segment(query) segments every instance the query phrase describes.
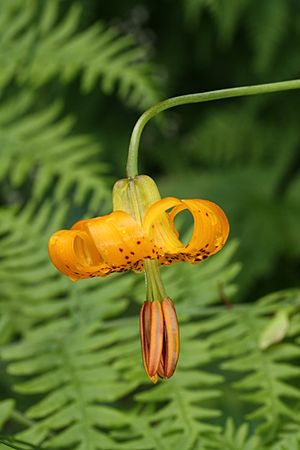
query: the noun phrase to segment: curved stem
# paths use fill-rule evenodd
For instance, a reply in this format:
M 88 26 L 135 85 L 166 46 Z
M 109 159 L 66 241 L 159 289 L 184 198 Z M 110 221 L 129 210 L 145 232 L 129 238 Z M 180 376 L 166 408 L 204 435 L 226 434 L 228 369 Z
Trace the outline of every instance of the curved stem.
M 228 98 L 270 93 L 296 89 L 300 89 L 300 79 L 287 81 L 249 86 L 238 87 L 193 94 L 184 95 L 170 98 L 159 103 L 146 110 L 139 118 L 134 128 L 132 133 L 128 152 L 128 156 L 126 170 L 128 179 L 134 177 L 138 174 L 138 151 L 141 134 L 145 126 L 152 117 L 165 110 L 181 105 L 217 100 Z

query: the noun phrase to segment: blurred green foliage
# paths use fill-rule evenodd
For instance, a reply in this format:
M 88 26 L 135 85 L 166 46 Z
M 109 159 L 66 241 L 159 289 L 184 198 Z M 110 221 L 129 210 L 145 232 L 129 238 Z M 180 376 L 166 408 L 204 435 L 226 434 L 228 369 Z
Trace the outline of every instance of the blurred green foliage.
M 73 283 L 56 272 L 48 260 L 47 241 L 52 232 L 86 215 L 98 215 L 110 211 L 110 189 L 115 179 L 123 177 L 130 132 L 141 110 L 168 96 L 300 77 L 300 4 L 295 0 L 206 0 L 98 2 L 94 0 L 1 0 L 0 5 L 0 364 L 0 443 L 0 448 L 37 449 L 218 450 L 296 450 L 300 449 L 299 418 L 299 319 L 300 219 L 300 136 L 299 125 L 300 95 L 298 91 L 182 107 L 162 115 L 147 126 L 140 146 L 140 170 L 156 179 L 163 195 L 212 199 L 223 207 L 231 222 L 231 241 L 221 253 L 197 267 L 178 265 L 162 272 L 170 296 L 175 300 L 182 325 L 182 348 L 179 368 L 173 379 L 153 387 L 148 384 L 140 363 L 137 316 L 144 297 L 143 277 L 134 274 Z M 261 295 L 280 290 L 274 294 L 256 301 Z

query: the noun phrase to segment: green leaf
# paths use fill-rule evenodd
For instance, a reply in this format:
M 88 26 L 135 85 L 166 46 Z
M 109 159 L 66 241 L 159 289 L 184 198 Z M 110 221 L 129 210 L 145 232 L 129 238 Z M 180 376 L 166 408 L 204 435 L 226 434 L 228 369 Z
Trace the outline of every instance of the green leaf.
M 259 345 L 262 350 L 264 350 L 274 344 L 282 341 L 286 335 L 288 331 L 289 327 L 289 320 L 288 311 L 284 310 L 279 310 L 271 320 L 267 327 L 263 331 L 260 337 Z
M 1 430 L 8 419 L 9 419 L 13 411 L 15 404 L 14 400 L 10 399 L 8 400 L 4 400 L 0 402 L 0 428 Z
M 124 35 L 115 27 L 109 27 L 103 23 L 99 22 L 86 29 L 81 29 L 80 20 L 83 13 L 83 9 L 80 3 L 73 3 L 70 8 L 60 15 L 60 0 L 43 3 L 41 10 L 38 3 L 33 0 L 29 0 L 25 3 L 21 0 L 15 0 L 13 9 L 10 0 L 2 0 L 1 5 L 1 14 L 0 29 L 2 37 L 0 41 L 0 64 L 2 68 L 0 79 L 0 86 L 4 87 L 13 80 L 22 85 L 30 83 L 36 87 L 46 84 L 55 77 L 59 77 L 62 83 L 68 83 L 80 74 L 82 91 L 89 92 L 99 86 L 105 93 L 111 93 L 116 90 L 121 99 L 136 107 L 143 108 L 151 105 L 157 101 L 160 90 L 158 80 L 155 76 L 155 67 L 148 62 L 147 51 L 144 47 L 137 44 L 132 36 Z

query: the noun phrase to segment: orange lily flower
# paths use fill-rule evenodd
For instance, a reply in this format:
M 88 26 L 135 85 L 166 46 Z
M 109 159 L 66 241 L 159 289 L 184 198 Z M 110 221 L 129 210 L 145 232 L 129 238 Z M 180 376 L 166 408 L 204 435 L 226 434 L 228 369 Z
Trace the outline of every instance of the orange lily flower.
M 171 197 L 157 201 L 147 209 L 142 226 L 137 223 L 129 214 L 123 211 L 115 211 L 108 215 L 91 219 L 81 220 L 73 225 L 71 230 L 62 230 L 55 233 L 49 241 L 49 253 L 53 263 L 58 270 L 74 280 L 108 275 L 114 272 L 124 272 L 130 270 L 143 270 L 145 259 L 158 260 L 161 265 L 168 265 L 181 261 L 197 263 L 218 252 L 224 245 L 228 236 L 229 228 L 225 214 L 217 205 L 207 200 L 181 200 Z M 174 219 L 177 214 L 187 208 L 192 214 L 194 219 L 194 230 L 191 238 L 187 246 L 180 241 L 174 223 Z M 165 212 L 172 207 L 171 212 Z
M 118 182 L 114 194 L 115 211 L 105 216 L 80 221 L 74 224 L 70 230 L 61 230 L 52 235 L 49 242 L 49 255 L 56 268 L 73 280 L 106 276 L 114 272 L 137 271 L 145 271 L 147 282 L 147 299 L 142 308 L 140 318 L 141 341 L 144 366 L 147 374 L 153 382 L 157 382 L 157 375 L 167 379 L 174 373 L 179 355 L 179 334 L 176 313 L 172 302 L 166 295 L 160 279 L 158 269 L 158 265 L 169 265 L 183 260 L 195 264 L 218 252 L 225 244 L 229 231 L 229 225 L 223 210 L 211 201 L 198 199 L 182 200 L 172 197 L 161 199 L 154 183 L 149 177 L 142 176 L 135 179 Z M 182 243 L 174 223 L 175 216 L 184 210 L 188 210 L 193 215 L 194 229 L 188 244 Z

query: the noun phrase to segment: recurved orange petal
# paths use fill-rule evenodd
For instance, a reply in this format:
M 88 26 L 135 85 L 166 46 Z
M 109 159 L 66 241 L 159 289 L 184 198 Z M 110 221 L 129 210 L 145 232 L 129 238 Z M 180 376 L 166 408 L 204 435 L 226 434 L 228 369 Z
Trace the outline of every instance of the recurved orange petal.
M 144 227 L 145 231 L 149 237 L 160 250 L 160 262 L 167 265 L 177 261 L 187 261 L 196 263 L 219 251 L 224 245 L 227 239 L 229 232 L 229 225 L 226 217 L 222 209 L 212 202 L 205 200 L 196 199 L 188 200 L 180 200 L 171 196 L 155 203 L 148 209 L 144 219 Z M 186 245 L 180 241 L 174 222 L 176 215 L 187 209 L 192 214 L 194 221 L 194 227 L 192 236 L 188 244 Z
M 73 225 L 72 229 L 77 229 L 84 230 L 90 237 L 103 260 L 112 268 L 121 271 L 132 269 L 138 270 L 142 268 L 144 259 L 155 259 L 155 251 L 154 246 L 146 236 L 142 227 L 127 213 L 123 211 L 116 211 L 108 215 L 92 219 L 82 220 Z
M 106 276 L 111 270 L 103 261 L 99 253 L 87 233 L 80 230 L 61 230 L 52 235 L 49 241 L 48 246 L 49 255 L 53 263 L 58 270 L 68 276 L 74 281 L 81 278 L 87 278 L 95 276 Z

